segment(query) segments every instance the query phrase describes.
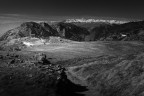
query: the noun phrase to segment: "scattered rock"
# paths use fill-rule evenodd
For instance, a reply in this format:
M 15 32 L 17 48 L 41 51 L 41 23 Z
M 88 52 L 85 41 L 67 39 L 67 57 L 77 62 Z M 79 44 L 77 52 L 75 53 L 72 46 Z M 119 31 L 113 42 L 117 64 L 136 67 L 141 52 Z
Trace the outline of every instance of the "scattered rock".
M 3 57 L 4 56 L 0 55 L 0 59 L 3 59 Z
M 14 59 L 10 61 L 10 64 L 13 64 L 17 61 Z
M 40 53 L 39 54 L 35 54 L 37 55 L 35 56 L 38 62 L 38 63 L 43 64 L 45 65 L 46 63 L 46 65 L 51 63 L 50 62 L 50 61 L 47 60 L 46 54 Z

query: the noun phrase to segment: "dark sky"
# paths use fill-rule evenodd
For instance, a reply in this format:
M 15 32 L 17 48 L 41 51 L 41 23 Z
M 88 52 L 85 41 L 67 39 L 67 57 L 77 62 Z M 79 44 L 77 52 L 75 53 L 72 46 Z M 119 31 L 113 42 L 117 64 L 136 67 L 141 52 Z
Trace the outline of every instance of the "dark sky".
M 144 3 L 139 0 L 0 0 L 0 14 L 19 14 L 24 15 L 43 16 L 83 16 L 88 16 L 105 17 L 116 17 L 120 18 L 139 19 L 144 19 Z

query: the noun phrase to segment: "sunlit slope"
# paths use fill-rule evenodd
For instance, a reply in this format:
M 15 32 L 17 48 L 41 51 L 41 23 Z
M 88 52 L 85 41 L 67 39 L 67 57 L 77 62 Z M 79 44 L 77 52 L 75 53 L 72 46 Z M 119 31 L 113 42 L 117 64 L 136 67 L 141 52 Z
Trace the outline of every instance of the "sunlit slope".
M 135 54 L 143 51 L 144 50 L 143 46 L 144 47 L 143 43 L 137 42 L 130 42 L 114 41 L 108 42 L 98 41 L 96 42 L 77 42 L 61 43 L 46 43 L 46 45 L 35 46 L 29 47 L 26 49 L 24 50 L 28 51 L 45 52 L 46 52 L 53 55 L 51 56 L 55 56 L 62 59 L 69 59 L 76 58 L 91 57 L 95 57 L 103 55 L 112 54 L 116 55 L 131 54 Z

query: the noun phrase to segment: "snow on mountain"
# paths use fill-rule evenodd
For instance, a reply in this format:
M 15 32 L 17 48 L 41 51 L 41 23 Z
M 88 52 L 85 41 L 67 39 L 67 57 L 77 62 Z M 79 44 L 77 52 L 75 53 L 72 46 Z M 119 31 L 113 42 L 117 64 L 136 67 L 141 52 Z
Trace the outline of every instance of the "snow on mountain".
M 64 22 L 69 23 L 78 23 L 76 22 L 83 23 L 96 23 L 100 22 L 114 24 L 121 24 L 128 23 L 128 21 L 124 21 L 114 20 L 110 20 L 96 19 L 87 19 L 81 18 L 83 19 L 68 19 Z

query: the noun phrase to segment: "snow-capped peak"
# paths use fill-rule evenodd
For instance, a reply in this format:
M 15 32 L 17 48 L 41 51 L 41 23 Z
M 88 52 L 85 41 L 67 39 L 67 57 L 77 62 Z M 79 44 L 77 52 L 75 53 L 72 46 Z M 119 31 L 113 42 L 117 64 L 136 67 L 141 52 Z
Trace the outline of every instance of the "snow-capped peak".
M 97 19 L 87 19 L 81 18 L 83 19 L 68 19 L 64 22 L 69 23 L 77 23 L 75 22 L 84 23 L 95 23 L 100 22 L 114 24 L 123 24 L 129 22 L 127 21 L 123 21 L 115 20 L 111 20 Z

